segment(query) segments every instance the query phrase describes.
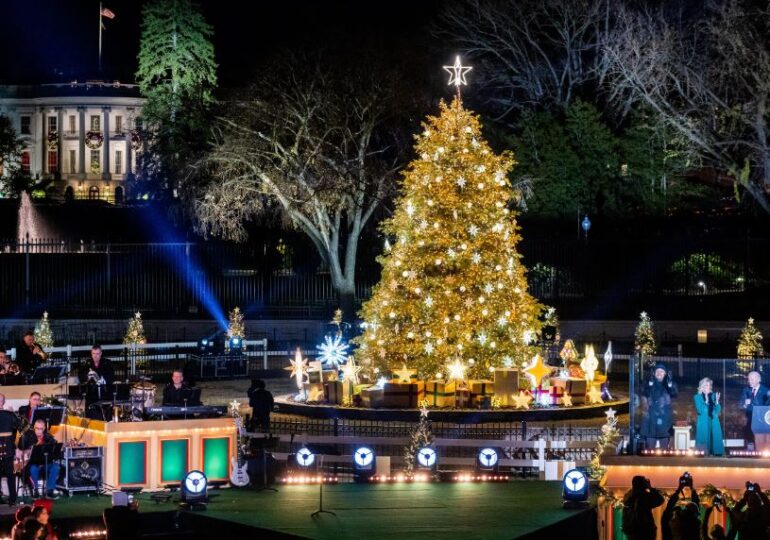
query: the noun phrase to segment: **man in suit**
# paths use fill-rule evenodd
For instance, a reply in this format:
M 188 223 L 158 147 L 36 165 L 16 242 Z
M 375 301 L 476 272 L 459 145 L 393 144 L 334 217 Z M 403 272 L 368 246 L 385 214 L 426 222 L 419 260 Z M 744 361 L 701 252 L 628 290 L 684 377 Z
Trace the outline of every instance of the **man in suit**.
M 86 414 L 88 418 L 105 420 L 103 411 L 99 408 L 92 408 L 91 405 L 100 401 L 110 400 L 113 398 L 115 374 L 113 365 L 110 359 L 103 356 L 102 346 L 96 344 L 92 346 L 90 354 L 91 357 L 84 368 L 79 375 L 81 382 L 87 383 L 85 397 Z
M 41 404 L 42 400 L 41 393 L 34 391 L 30 394 L 28 404 L 19 407 L 18 414 L 21 420 L 25 425 L 31 423 L 35 411 Z
M 770 404 L 770 390 L 765 386 L 761 384 L 761 376 L 757 371 L 752 371 L 747 375 L 748 385 L 742 391 L 740 404 L 745 413 L 747 421 L 744 431 L 744 435 L 747 445 L 754 444 L 756 450 L 761 451 L 766 449 L 770 449 L 770 436 L 763 434 L 755 435 L 751 428 L 753 412 L 754 406 L 764 406 Z

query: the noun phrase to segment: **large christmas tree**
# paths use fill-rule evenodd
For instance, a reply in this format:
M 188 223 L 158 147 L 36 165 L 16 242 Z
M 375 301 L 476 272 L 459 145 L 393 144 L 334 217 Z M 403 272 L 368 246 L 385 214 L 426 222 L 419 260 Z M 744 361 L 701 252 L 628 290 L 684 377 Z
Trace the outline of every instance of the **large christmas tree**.
M 467 374 L 472 378 L 489 377 L 491 367 L 501 367 L 509 362 L 519 366 L 530 360 L 535 352 L 530 345 L 540 327 L 538 316 L 542 306 L 527 293 L 526 271 L 516 247 L 521 237 L 512 207 L 513 191 L 507 175 L 516 163 L 510 153 L 495 154 L 483 138 L 478 117 L 466 110 L 458 96 L 448 105 L 441 102 L 439 116 L 428 118 L 415 146 L 417 157 L 408 167 L 403 177 L 394 215 L 383 224 L 382 229 L 389 239 L 386 251 L 379 259 L 383 267 L 381 280 L 362 309 L 361 315 L 367 324 L 364 333 L 357 340 L 360 346 L 357 354 L 364 369 L 388 371 L 405 366 L 417 369 L 420 376 L 433 378 L 437 372 L 445 372 L 447 364 L 459 360 L 468 366 Z

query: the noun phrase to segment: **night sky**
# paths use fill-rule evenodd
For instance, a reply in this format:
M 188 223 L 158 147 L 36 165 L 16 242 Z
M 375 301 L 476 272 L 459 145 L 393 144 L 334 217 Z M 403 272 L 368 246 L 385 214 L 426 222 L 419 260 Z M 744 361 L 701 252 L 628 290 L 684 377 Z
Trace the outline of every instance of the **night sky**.
M 439 65 L 452 56 L 452 51 L 441 52 L 441 44 L 427 34 L 427 29 L 440 10 L 443 0 L 390 0 L 383 2 L 364 1 L 284 0 L 276 1 L 206 0 L 201 3 L 206 18 L 214 28 L 214 42 L 221 86 L 239 86 L 248 82 L 255 70 L 268 66 L 273 55 L 287 48 L 321 49 L 354 53 L 367 48 L 394 58 L 394 62 L 405 61 L 427 67 L 431 62 Z M 123 82 L 133 82 L 140 36 L 141 8 L 144 2 L 133 0 L 105 0 L 103 4 L 117 14 L 114 20 L 105 19 L 106 29 L 103 34 L 103 75 L 99 77 L 97 66 L 99 1 L 95 0 L 1 0 L 0 9 L 0 84 L 36 83 L 91 79 L 119 80 Z M 432 54 L 430 62 L 423 61 Z M 426 79 L 436 74 L 425 74 Z

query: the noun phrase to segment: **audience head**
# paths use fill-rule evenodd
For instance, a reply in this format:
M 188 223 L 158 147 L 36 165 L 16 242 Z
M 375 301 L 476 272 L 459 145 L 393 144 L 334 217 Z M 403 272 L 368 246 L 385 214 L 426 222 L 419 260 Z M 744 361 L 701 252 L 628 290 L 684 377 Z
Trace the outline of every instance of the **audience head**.
M 761 382 L 761 376 L 759 372 L 755 371 L 751 371 L 748 375 L 747 377 L 749 386 L 753 388 L 758 387 Z
M 17 522 L 21 523 L 27 518 L 32 515 L 33 507 L 28 505 L 25 505 L 17 510 L 15 514 L 15 518 Z
M 4 364 L 10 362 L 10 358 L 9 358 L 5 349 L 4 348 L 0 348 L 0 364 Z
M 633 476 L 632 482 L 632 486 L 633 490 L 637 491 L 641 491 L 649 487 L 649 482 L 647 478 L 641 475 Z
M 700 518 L 698 506 L 691 501 L 677 505 L 671 518 L 671 527 L 680 533 L 676 536 L 680 538 L 697 538 L 700 527 Z
M 709 536 L 711 540 L 726 540 L 726 534 L 724 529 L 721 524 L 716 524 L 711 527 L 709 532 Z
M 660 382 L 664 380 L 667 374 L 667 369 L 664 363 L 658 362 L 655 366 L 654 371 L 654 378 Z
M 43 506 L 37 506 L 33 508 L 32 517 L 44 525 L 47 525 L 49 521 L 49 513 L 47 508 Z
M 47 534 L 47 529 L 44 524 L 33 517 L 29 517 L 25 519 L 23 528 L 22 539 L 27 540 L 36 540 L 45 538 Z
M 255 388 L 260 389 L 264 389 L 265 387 L 265 382 L 261 379 L 255 379 L 253 380 L 252 381 L 252 386 Z
M 712 393 L 713 382 L 710 378 L 706 377 L 699 381 L 698 388 L 698 393 L 707 394 Z

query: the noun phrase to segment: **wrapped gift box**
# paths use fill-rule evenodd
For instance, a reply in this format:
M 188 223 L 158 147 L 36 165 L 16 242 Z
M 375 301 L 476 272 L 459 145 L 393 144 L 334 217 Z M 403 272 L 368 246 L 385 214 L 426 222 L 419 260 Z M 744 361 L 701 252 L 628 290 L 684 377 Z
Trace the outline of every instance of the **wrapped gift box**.
M 338 372 L 335 370 L 324 370 L 320 372 L 316 370 L 311 370 L 313 371 L 308 371 L 308 382 L 313 383 L 320 383 L 334 381 L 338 380 Z
M 494 394 L 494 383 L 489 380 L 468 380 L 468 386 L 470 390 L 470 400 L 472 406 L 480 406 L 485 396 L 491 398 Z
M 456 387 L 455 394 L 455 406 L 459 408 L 467 408 L 471 407 L 471 392 L 469 387 L 465 386 Z
M 335 404 L 343 404 L 345 398 L 352 399 L 352 385 L 349 383 L 341 381 L 331 381 L 324 384 L 325 399 L 328 403 Z
M 363 383 L 364 384 L 359 384 L 353 385 L 353 389 L 352 391 L 353 395 L 357 395 L 361 394 L 363 390 L 372 386 L 373 385 L 369 384 Z
M 384 384 L 383 407 L 404 408 L 417 408 L 419 401 L 425 398 L 425 386 L 423 381 L 415 382 L 388 382 Z
M 383 401 L 384 393 L 383 389 L 375 386 L 374 386 L 363 389 L 361 393 L 362 403 L 363 407 L 376 408 L 383 406 Z
M 518 394 L 519 390 L 519 370 L 515 368 L 496 368 L 494 372 L 494 397 L 500 400 L 501 406 L 513 406 L 513 401 L 512 396 Z
M 455 383 L 441 380 L 433 380 L 427 382 L 425 396 L 431 407 L 450 407 L 455 405 Z
M 584 404 L 586 399 L 587 385 L 586 380 L 577 378 L 553 377 L 550 379 L 551 387 L 551 394 L 557 396 L 558 403 L 560 403 L 560 398 L 566 393 L 571 396 L 573 405 Z
M 315 383 L 311 382 L 309 383 L 304 383 L 303 386 L 304 392 L 306 396 L 307 401 L 319 402 L 324 400 L 325 395 L 324 390 L 324 383 Z

